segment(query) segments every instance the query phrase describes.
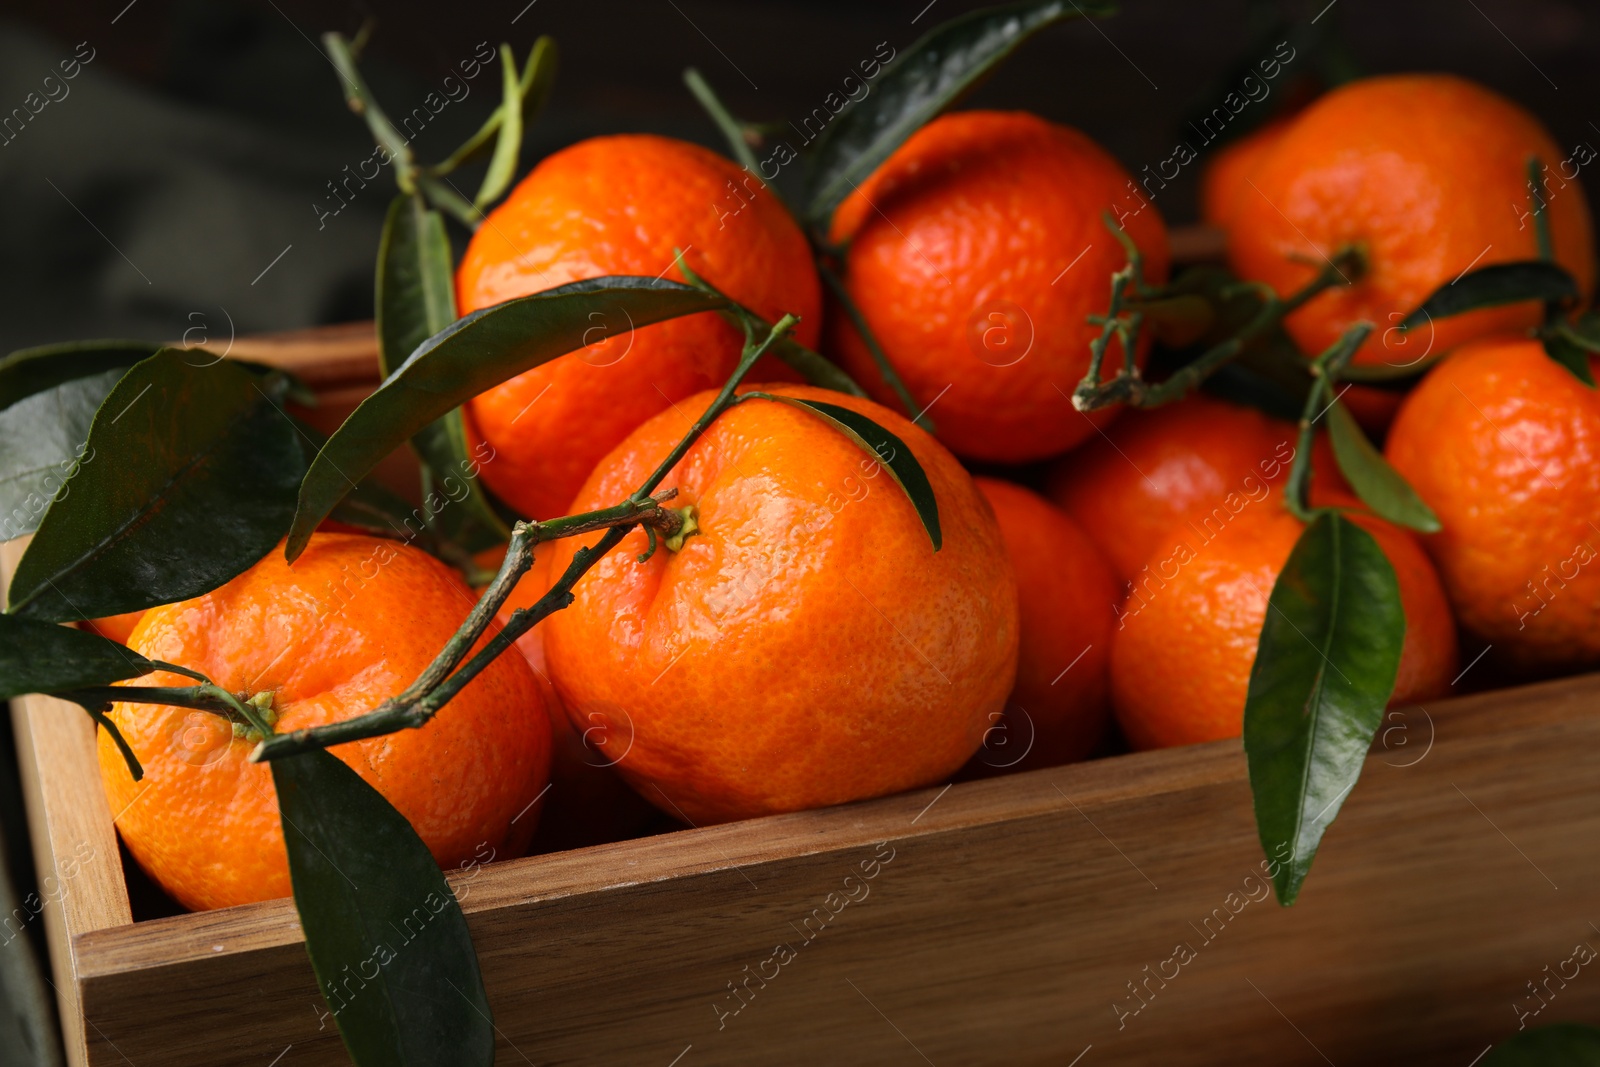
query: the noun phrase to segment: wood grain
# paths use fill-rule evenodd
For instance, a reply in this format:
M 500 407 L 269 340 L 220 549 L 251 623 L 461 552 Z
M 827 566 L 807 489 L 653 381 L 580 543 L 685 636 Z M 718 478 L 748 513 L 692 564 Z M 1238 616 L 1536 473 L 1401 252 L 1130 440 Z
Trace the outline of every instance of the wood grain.
M 76 974 L 81 966 L 75 936 L 84 932 L 131 924 L 132 918 L 112 817 L 100 781 L 92 722 L 80 707 L 47 697 L 29 696 L 11 702 L 21 778 L 51 958 L 52 983 L 57 996 L 68 1062 L 76 1067 L 89 1063 Z M 20 539 L 0 545 L 0 570 L 8 580 L 29 540 Z

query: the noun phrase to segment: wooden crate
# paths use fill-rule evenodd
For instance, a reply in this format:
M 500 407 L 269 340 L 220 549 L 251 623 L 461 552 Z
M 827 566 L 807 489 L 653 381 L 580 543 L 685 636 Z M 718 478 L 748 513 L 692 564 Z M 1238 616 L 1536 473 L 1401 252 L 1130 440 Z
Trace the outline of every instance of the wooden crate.
M 1536 1023 L 1600 1016 L 1600 975 L 1552 978 L 1580 941 L 1600 945 L 1600 792 L 1590 788 L 1588 755 L 1600 749 L 1600 674 L 1457 698 L 1391 715 L 1296 907 L 1284 911 L 1265 895 L 1242 750 L 1237 741 L 1141 754 L 491 865 L 453 879 L 478 945 L 505 1064 L 984 1064 L 1435 1063 L 1462 1066 L 1517 1029 L 1519 1007 Z M 346 1061 L 317 990 L 290 900 L 135 922 L 87 717 L 74 705 L 32 696 L 13 703 L 15 726 L 68 1056 L 75 1065 L 182 1063 L 293 1067 Z M 239 342 L 231 353 L 291 365 L 321 391 L 333 422 L 372 384 L 376 360 L 369 326 Z M 8 579 L 22 545 L 0 548 L 0 568 Z

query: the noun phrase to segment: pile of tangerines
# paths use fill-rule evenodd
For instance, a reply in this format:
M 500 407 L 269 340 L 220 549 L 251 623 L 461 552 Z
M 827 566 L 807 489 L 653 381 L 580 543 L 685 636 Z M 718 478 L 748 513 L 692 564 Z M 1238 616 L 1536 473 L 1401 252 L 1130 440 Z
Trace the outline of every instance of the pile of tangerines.
M 477 229 L 455 276 L 459 314 L 604 274 L 684 279 L 675 259 L 766 320 L 798 315 L 797 340 L 834 358 L 876 401 L 821 391 L 775 361 L 750 376 L 766 392 L 824 399 L 869 415 L 914 452 L 937 497 L 943 542 L 938 551 L 881 461 L 791 405 L 742 403 L 719 418 L 662 482 L 686 520 L 672 545 L 637 527 L 575 586 L 576 601 L 525 636 L 424 728 L 333 748 L 407 817 L 443 865 L 527 850 L 541 800 L 546 832 L 592 841 L 636 831 L 647 806 L 694 825 L 841 803 L 974 775 L 1060 764 L 1100 754 L 1237 737 L 1269 596 L 1302 527 L 1282 499 L 1300 439 L 1294 422 L 1209 394 L 1146 410 L 1081 412 L 1072 404 L 1126 249 L 1103 219 L 1115 210 L 1154 284 L 1170 274 L 1167 227 L 1128 170 L 1084 134 L 1023 112 L 946 113 L 913 135 L 843 202 L 819 244 L 879 352 L 820 282 L 811 242 L 780 199 L 715 152 L 658 136 L 608 136 L 582 142 L 546 158 Z M 1566 156 L 1533 116 L 1484 88 L 1450 76 L 1389 76 L 1348 83 L 1216 155 L 1204 176 L 1205 218 L 1226 231 L 1230 270 L 1287 297 L 1345 246 L 1358 248 L 1363 269 L 1286 317 L 1287 335 L 1312 356 L 1362 319 L 1376 325 L 1354 366 L 1430 364 L 1408 389 L 1351 386 L 1344 398 L 1439 522 L 1422 536 L 1365 513 L 1319 445 L 1311 498 L 1348 507 L 1394 565 L 1408 624 L 1393 702 L 1428 700 L 1466 686 L 1461 669 L 1486 648 L 1482 678 L 1523 678 L 1581 669 L 1600 661 L 1600 395 L 1528 336 L 1542 314 L 1534 302 L 1472 312 L 1404 333 L 1393 326 L 1434 292 L 1473 268 L 1537 257 L 1526 170 L 1530 156 L 1550 165 L 1544 206 L 1557 260 L 1588 294 L 1595 278 L 1591 223 L 1580 186 L 1556 166 Z M 101 627 L 150 659 L 195 666 L 232 691 L 270 694 L 280 730 L 324 724 L 366 711 L 408 686 L 460 624 L 476 598 L 459 572 L 416 548 L 383 542 L 325 527 L 291 566 L 276 554 L 210 594 Z M 484 485 L 514 512 L 534 521 L 603 507 L 628 496 L 706 408 L 742 352 L 739 330 L 705 312 L 639 328 L 539 366 L 475 397 L 464 413 Z M 110 713 L 148 772 L 137 784 L 103 733 L 103 777 L 127 847 L 181 904 L 206 909 L 289 892 L 270 775 L 221 721 L 180 709 L 120 704 Z M 505 611 L 534 602 L 586 541 L 544 544 Z

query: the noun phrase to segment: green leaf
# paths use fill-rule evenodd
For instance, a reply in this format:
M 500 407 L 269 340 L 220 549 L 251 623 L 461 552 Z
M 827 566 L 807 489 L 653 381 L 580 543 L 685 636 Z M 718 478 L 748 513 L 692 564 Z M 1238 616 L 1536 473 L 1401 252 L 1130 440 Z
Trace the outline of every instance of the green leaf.
M 1400 329 L 1410 330 L 1434 320 L 1484 308 L 1520 303 L 1531 300 L 1550 301 L 1576 300 L 1580 296 L 1575 280 L 1565 269 L 1552 262 L 1535 260 L 1495 264 L 1478 269 L 1438 288 L 1400 323 Z
M 825 230 L 839 203 L 918 129 L 958 102 L 1027 38 L 1052 23 L 1076 16 L 1102 16 L 1112 13 L 1116 6 L 1103 0 L 1034 0 L 981 9 L 941 24 L 911 46 L 881 73 L 871 92 L 841 112 L 817 142 L 810 164 L 808 219 Z
M 0 411 L 0 540 L 10 540 L 34 531 L 54 498 L 64 490 L 67 481 L 88 453 L 87 440 L 95 412 L 125 371 L 120 368 L 69 381 L 37 392 Z
M 503 99 L 499 112 L 502 117 L 493 155 L 479 190 L 474 199 L 474 206 L 481 211 L 500 197 L 509 186 L 516 173 L 523 137 L 522 115 L 520 103 L 521 90 L 515 61 L 509 44 L 501 44 L 499 51 L 502 64 L 503 84 Z
M 559 356 L 636 327 L 726 306 L 726 300 L 675 282 L 642 277 L 604 277 L 566 285 L 483 309 L 461 318 L 421 345 L 345 420 L 316 457 L 303 482 L 285 554 L 292 561 L 301 553 L 311 533 L 353 483 L 412 435 L 478 393 Z
M 191 352 L 165 348 L 128 371 L 103 402 L 91 425 L 85 456 L 46 513 L 13 578 L 9 592 L 10 612 L 48 621 L 76 620 L 134 611 L 203 594 L 228 581 L 262 558 L 287 531 L 294 509 L 296 488 L 306 467 L 298 431 L 268 392 L 283 389 L 284 378 L 264 378 L 230 361 L 195 367 Z
M 98 340 L 48 345 L 15 351 L 0 361 L 0 411 L 26 398 L 72 381 L 101 375 L 112 370 L 124 370 L 155 353 L 161 346 L 149 343 L 123 340 Z
M 1346 406 L 1336 399 L 1328 409 L 1326 416 L 1329 435 L 1338 467 L 1358 497 L 1380 516 L 1392 522 L 1426 533 L 1438 532 L 1441 527 L 1438 518 L 1369 440 Z
M 1573 333 L 1565 327 L 1558 327 L 1553 331 L 1546 332 L 1541 340 L 1546 353 L 1550 358 L 1564 367 L 1586 385 L 1592 388 L 1596 385 L 1591 366 L 1591 352 L 1595 350 L 1588 348 L 1589 340 Z
M 420 196 L 403 194 L 392 200 L 380 242 L 375 299 L 381 372 L 387 377 L 417 348 L 456 320 L 451 247 L 442 215 L 426 206 Z M 458 406 L 417 431 L 411 438 L 411 445 L 434 482 L 463 481 L 467 489 L 458 506 L 442 510 L 437 516 L 443 537 L 469 554 L 503 543 L 510 537 L 510 526 L 501 519 L 475 475 L 476 464 L 469 458 L 461 412 Z
M 491 1065 L 494 1060 L 494 1026 L 471 936 L 458 903 L 429 850 L 403 816 L 384 797 L 339 759 L 322 750 L 271 762 L 296 906 L 317 981 L 353 1061 L 365 1067 L 431 1064 Z
M 942 534 L 936 498 L 926 474 L 908 446 L 897 436 L 871 419 L 849 408 L 829 403 L 761 392 L 749 392 L 740 401 L 758 398 L 786 404 L 806 410 L 822 418 L 839 432 L 882 463 L 913 505 L 936 551 L 942 547 Z
M 1406 626 L 1395 571 L 1370 533 L 1334 512 L 1322 512 L 1305 528 L 1274 585 L 1250 678 L 1244 714 L 1243 736 L 1260 839 L 1269 859 L 1278 864 L 1274 882 L 1280 904 L 1291 905 L 1299 893 L 1321 839 L 1357 779 L 1395 683 Z
M 142 676 L 156 669 L 151 662 L 122 644 L 84 630 L 8 615 L 0 615 L 0 701 L 30 693 L 54 693 L 69 689 L 98 686 Z
M 1575 1023 L 1560 1023 L 1521 1032 L 1503 1042 L 1481 1060 L 1481 1067 L 1600 1067 L 1600 1029 Z
M 428 207 L 418 194 L 399 194 L 391 202 L 380 239 L 375 296 L 380 371 L 386 378 L 412 351 L 456 319 L 451 247 L 442 215 Z

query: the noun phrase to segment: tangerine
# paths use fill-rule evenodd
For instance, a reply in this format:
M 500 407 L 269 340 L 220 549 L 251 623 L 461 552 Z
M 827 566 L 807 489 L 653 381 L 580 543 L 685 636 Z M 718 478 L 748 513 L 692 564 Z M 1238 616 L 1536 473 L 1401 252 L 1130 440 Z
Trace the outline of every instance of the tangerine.
M 553 681 L 575 726 L 599 725 L 628 749 L 616 768 L 640 793 L 667 813 L 697 824 L 835 804 L 927 785 L 950 776 L 972 755 L 1012 687 L 1018 660 L 1017 587 L 993 513 L 955 458 L 923 430 L 870 401 L 803 386 L 780 385 L 768 392 L 849 407 L 897 435 L 925 471 L 936 497 L 944 541 L 936 552 L 913 506 L 881 463 L 810 411 L 768 399 L 747 399 L 720 416 L 660 485 L 679 490 L 675 505 L 693 506 L 698 528 L 675 552 L 662 545 L 643 563 L 647 534 L 635 528 L 577 584 L 575 604 L 545 622 L 545 648 Z M 596 468 L 573 505 L 580 510 L 624 499 L 645 480 L 713 399 L 708 391 L 663 412 L 636 430 Z M 564 539 L 551 551 L 552 572 L 565 570 L 580 539 Z
M 1269 120 L 1256 129 L 1217 149 L 1201 171 L 1199 195 L 1202 221 L 1225 230 L 1231 225 L 1237 204 L 1243 196 L 1251 193 L 1250 183 L 1264 158 L 1290 126 L 1293 117 L 1286 115 Z
M 1138 750 L 1240 737 L 1249 680 L 1272 589 L 1304 526 L 1282 506 L 1280 494 L 1239 513 L 1215 537 L 1180 555 L 1175 567 L 1151 572 L 1123 606 L 1112 644 L 1111 673 L 1114 714 L 1130 744 Z M 1407 623 L 1400 664 L 1390 704 L 1403 704 L 1437 697 L 1449 689 L 1458 660 L 1455 629 L 1442 585 L 1425 552 L 1410 533 L 1369 515 L 1352 514 L 1348 517 L 1374 536 L 1395 570 Z M 1340 494 L 1329 494 L 1320 501 L 1329 504 L 1354 503 Z
M 456 573 L 416 548 L 368 536 L 318 532 L 292 567 L 276 551 L 211 594 L 148 610 L 132 635 L 131 647 L 148 657 L 200 670 L 224 689 L 247 696 L 270 692 L 280 729 L 291 731 L 354 717 L 402 691 L 423 671 L 465 618 L 475 600 Z M 238 738 L 222 716 L 177 707 L 118 703 L 108 712 L 146 769 L 143 782 L 134 782 L 109 734 L 99 732 L 101 776 L 121 839 L 141 865 L 171 897 L 197 911 L 289 895 L 289 874 L 271 769 L 249 761 L 254 741 Z M 330 748 L 387 798 L 409 821 L 443 867 L 452 867 L 491 851 L 518 855 L 532 835 L 537 814 L 527 810 L 547 782 L 550 742 L 548 716 L 527 665 L 517 656 L 500 656 L 423 727 Z M 128 684 L 188 686 L 190 679 L 158 671 Z
M 820 323 L 820 292 L 807 241 L 787 211 L 764 186 L 731 162 L 700 146 L 658 136 L 624 135 L 588 139 L 544 159 L 483 222 L 467 248 L 456 278 L 460 314 L 571 282 L 607 275 L 642 275 L 684 280 L 674 261 L 680 249 L 693 270 L 729 296 L 773 322 L 787 312 L 800 316 L 795 340 L 814 347 Z M 710 311 L 631 330 L 626 319 L 602 313 L 594 322 L 613 336 L 520 374 L 472 399 L 465 407 L 468 446 L 487 441 L 495 457 L 482 467 L 485 484 L 520 514 L 537 519 L 562 514 L 596 462 L 642 421 L 694 393 L 720 385 L 734 369 L 743 346 L 741 333 Z
M 1109 723 L 1109 663 L 1111 635 L 1118 592 L 1111 570 L 1093 541 L 1067 514 L 1028 488 L 994 478 L 978 477 L 976 483 L 994 511 L 1017 579 L 1020 628 L 1017 676 L 1003 716 L 989 731 L 976 761 L 990 770 L 1018 770 L 1069 763 L 1087 758 L 1099 744 Z
M 1046 474 L 1046 495 L 1069 513 L 1094 540 L 1123 582 L 1133 581 L 1159 547 L 1172 547 L 1180 520 L 1193 519 L 1197 536 L 1212 535 L 1249 501 L 1260 501 L 1286 476 L 1295 455 L 1298 433 L 1296 424 L 1269 416 L 1255 409 L 1198 393 L 1176 403 L 1155 409 L 1130 411 L 1101 437 L 1059 459 Z M 1319 481 L 1339 479 L 1330 453 L 1320 439 L 1314 457 Z
M 1501 336 L 1468 344 L 1431 371 L 1405 400 L 1390 432 L 1385 455 L 1439 518 L 1442 529 L 1423 541 L 1438 567 L 1463 631 L 1491 645 L 1502 662 L 1524 672 L 1537 673 L 1591 666 L 1600 661 L 1600 533 L 1595 521 L 1600 493 L 1600 394 L 1548 357 L 1537 340 Z
M 1086 317 L 1107 311 L 1110 274 L 1126 265 L 1125 251 L 1102 220 L 1107 211 L 1119 220 L 1142 253 L 1148 282 L 1164 283 L 1170 263 L 1166 228 L 1155 207 L 1137 194 L 1128 172 L 1085 134 L 1022 112 L 971 111 L 944 115 L 918 130 L 839 206 L 830 236 L 846 250 L 844 285 L 918 406 L 930 407 L 941 441 L 962 456 L 998 462 L 1022 462 L 1057 454 L 1087 438 L 1114 415 L 1110 409 L 1086 415 L 1073 408 L 1070 394 L 1089 368 L 1089 342 L 1100 332 Z M 844 316 L 832 316 L 829 335 L 846 368 L 877 399 L 897 404 L 863 341 Z M 1113 345 L 1108 374 L 1123 357 Z
M 1526 169 L 1530 156 L 1544 163 L 1550 188 L 1545 196 L 1556 261 L 1573 273 L 1583 294 L 1594 282 L 1594 252 L 1588 207 L 1581 186 L 1558 172 L 1563 155 L 1541 123 L 1517 105 L 1471 81 L 1443 73 L 1379 76 L 1345 84 L 1308 106 L 1268 150 L 1247 182 L 1252 192 L 1235 203 L 1229 238 L 1229 261 L 1240 277 L 1264 281 L 1283 296 L 1306 285 L 1342 245 L 1358 245 L 1366 271 L 1352 282 L 1320 293 L 1286 319 L 1286 328 L 1308 355 L 1324 351 L 1352 324 L 1363 319 L 1379 325 L 1355 356 L 1354 363 L 1407 365 L 1489 333 L 1530 328 L 1541 321 L 1537 301 L 1477 310 L 1403 333 L 1395 327 L 1436 289 L 1477 267 L 1538 257 Z

